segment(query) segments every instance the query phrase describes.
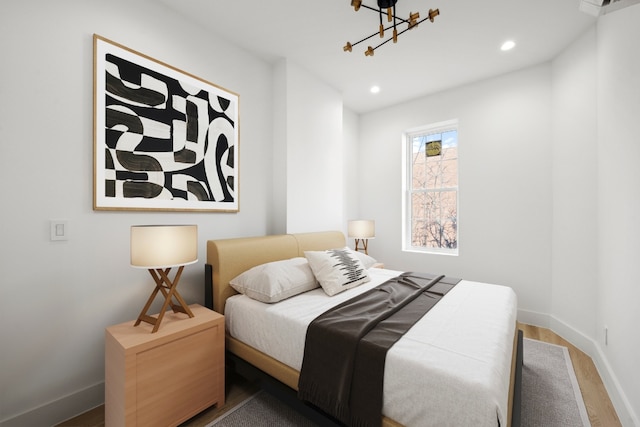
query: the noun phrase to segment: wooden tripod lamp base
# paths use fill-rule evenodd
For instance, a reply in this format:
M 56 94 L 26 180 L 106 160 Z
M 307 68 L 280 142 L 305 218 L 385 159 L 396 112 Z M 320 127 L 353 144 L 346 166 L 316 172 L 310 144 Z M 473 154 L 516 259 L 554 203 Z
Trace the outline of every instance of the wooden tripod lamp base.
M 131 266 L 148 269 L 156 285 L 134 325 L 138 326 L 142 321 L 153 325 L 152 333 L 157 332 L 166 311 L 171 308 L 174 313 L 180 312 L 187 314 L 190 318 L 194 316 L 188 305 L 176 289 L 185 265 L 197 262 L 197 225 L 146 225 L 146 226 L 131 226 Z M 147 313 L 159 292 L 163 295 L 164 301 L 160 312 L 155 318 Z M 173 280 L 169 278 L 170 270 L 175 267 L 179 267 Z
M 355 239 L 355 251 L 362 251 L 368 255 L 368 240 L 375 238 L 375 220 L 350 220 L 348 223 L 348 237 Z
M 160 268 L 148 270 L 154 279 L 156 286 L 133 326 L 138 326 L 142 321 L 153 325 L 152 333 L 156 333 L 158 329 L 166 311 L 170 307 L 175 314 L 179 312 L 187 314 L 190 318 L 194 316 L 188 305 L 177 291 L 178 282 L 184 268 L 184 266 L 180 266 L 173 281 L 171 281 L 168 275 L 171 268 L 162 269 Z M 165 300 L 157 317 L 150 316 L 147 313 L 152 303 L 155 299 L 159 292 L 164 296 Z
M 366 254 L 368 255 L 368 239 L 360 239 L 356 238 L 355 241 L 355 251 L 362 251 Z

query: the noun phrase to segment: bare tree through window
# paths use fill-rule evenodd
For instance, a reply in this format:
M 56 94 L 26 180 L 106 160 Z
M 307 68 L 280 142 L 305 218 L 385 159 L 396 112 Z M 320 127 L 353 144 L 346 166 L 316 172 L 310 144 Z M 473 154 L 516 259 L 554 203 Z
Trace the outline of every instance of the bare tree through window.
M 444 129 L 425 129 L 408 135 L 407 142 L 410 153 L 409 164 L 407 168 L 409 193 L 408 214 L 411 218 L 406 218 L 410 227 L 409 244 L 412 248 L 457 253 L 458 240 L 458 147 L 457 126 L 449 126 Z

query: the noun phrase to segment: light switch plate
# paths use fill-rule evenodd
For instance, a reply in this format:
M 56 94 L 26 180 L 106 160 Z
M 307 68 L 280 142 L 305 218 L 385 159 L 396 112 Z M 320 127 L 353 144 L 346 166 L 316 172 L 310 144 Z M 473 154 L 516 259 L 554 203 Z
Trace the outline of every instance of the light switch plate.
M 50 220 L 50 237 L 51 241 L 63 241 L 68 240 L 68 220 Z

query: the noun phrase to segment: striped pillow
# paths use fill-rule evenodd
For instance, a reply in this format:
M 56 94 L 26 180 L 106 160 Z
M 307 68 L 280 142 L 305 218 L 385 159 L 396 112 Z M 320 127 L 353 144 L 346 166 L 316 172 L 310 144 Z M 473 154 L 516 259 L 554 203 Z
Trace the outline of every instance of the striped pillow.
M 371 280 L 369 274 L 361 260 L 348 248 L 342 249 L 334 249 L 323 251 L 305 251 L 305 256 L 314 275 L 327 295 L 332 296 Z

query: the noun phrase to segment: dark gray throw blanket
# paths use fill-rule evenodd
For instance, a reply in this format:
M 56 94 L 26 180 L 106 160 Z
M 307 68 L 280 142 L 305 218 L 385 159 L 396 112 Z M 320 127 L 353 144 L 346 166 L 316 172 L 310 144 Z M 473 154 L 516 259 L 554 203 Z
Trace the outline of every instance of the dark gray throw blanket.
M 420 273 L 404 273 L 327 311 L 312 321 L 307 330 L 303 362 L 298 387 L 298 397 L 311 403 L 348 426 L 380 426 L 382 414 L 382 399 L 385 357 L 388 349 L 446 294 L 461 280 Z

